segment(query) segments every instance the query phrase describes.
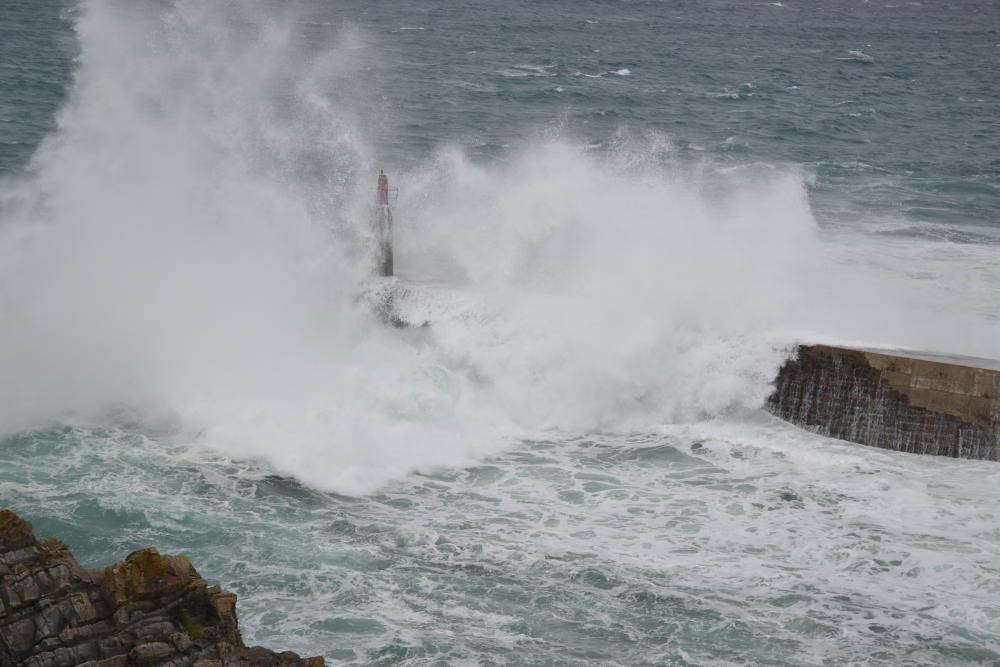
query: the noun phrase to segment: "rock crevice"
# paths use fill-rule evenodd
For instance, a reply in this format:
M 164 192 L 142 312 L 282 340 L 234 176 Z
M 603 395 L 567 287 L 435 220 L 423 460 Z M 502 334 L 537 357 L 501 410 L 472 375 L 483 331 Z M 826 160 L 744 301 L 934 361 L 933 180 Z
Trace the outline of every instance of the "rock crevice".
M 261 647 L 246 648 L 239 631 L 236 613 L 236 596 L 206 583 L 186 557 L 162 555 L 154 547 L 137 551 L 101 571 L 91 571 L 79 565 L 66 545 L 53 538 L 37 540 L 30 524 L 9 510 L 0 510 L 0 667 L 123 667 L 131 665 L 166 665 L 179 667 L 274 666 L 321 667 L 323 658 L 302 658 L 291 652 L 277 653 Z

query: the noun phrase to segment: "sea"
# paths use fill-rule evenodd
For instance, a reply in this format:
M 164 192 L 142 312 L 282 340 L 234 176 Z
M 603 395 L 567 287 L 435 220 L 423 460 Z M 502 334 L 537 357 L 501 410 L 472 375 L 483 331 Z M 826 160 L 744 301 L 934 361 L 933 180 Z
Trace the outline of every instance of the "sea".
M 1000 4 L 992 0 L 463 0 L 0 0 L 0 500 L 97 569 L 145 546 L 188 555 L 204 578 L 235 592 L 245 641 L 350 665 L 1000 665 L 1000 465 L 873 450 L 798 430 L 763 411 L 776 371 L 800 341 L 905 348 L 1000 358 Z M 370 219 L 380 169 L 390 178 L 398 278 L 381 281 L 410 326 L 389 326 L 371 308 Z

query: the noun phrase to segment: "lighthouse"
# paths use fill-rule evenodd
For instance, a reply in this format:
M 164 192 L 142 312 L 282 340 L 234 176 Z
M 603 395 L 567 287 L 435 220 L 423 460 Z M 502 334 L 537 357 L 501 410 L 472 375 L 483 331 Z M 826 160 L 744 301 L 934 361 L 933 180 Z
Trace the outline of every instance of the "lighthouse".
M 376 199 L 372 225 L 375 243 L 375 255 L 374 259 L 376 275 L 383 277 L 390 277 L 394 275 L 392 238 L 392 226 L 393 222 L 389 199 L 389 185 L 387 177 L 381 169 L 377 182 Z

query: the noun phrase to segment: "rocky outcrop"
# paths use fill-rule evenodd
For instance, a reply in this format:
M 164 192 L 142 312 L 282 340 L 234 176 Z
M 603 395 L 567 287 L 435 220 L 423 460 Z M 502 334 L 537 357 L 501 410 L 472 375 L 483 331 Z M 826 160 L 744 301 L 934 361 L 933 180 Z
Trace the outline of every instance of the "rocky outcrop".
M 767 405 L 769 411 L 785 420 L 825 435 L 858 443 L 897 451 L 977 459 L 1000 460 L 1000 364 L 987 360 L 911 352 L 855 349 L 822 345 L 803 345 L 780 370 Z
M 237 624 L 235 596 L 205 582 L 186 557 L 162 555 L 154 547 L 138 551 L 101 571 L 87 570 L 76 561 L 66 545 L 53 538 L 37 540 L 30 524 L 9 510 L 0 510 L 0 667 L 70 667 L 122 667 L 130 665 L 160 665 L 205 667 L 242 666 L 287 666 L 318 667 L 324 664 L 323 658 L 303 659 L 291 652 L 277 653 L 260 647 L 248 648 L 243 644 Z

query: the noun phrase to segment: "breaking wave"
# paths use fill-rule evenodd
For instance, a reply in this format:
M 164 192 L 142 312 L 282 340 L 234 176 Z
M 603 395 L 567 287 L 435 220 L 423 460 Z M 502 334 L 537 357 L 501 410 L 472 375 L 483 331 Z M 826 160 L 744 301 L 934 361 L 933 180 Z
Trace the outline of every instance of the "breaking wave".
M 678 162 L 662 136 L 621 142 L 600 153 L 574 148 L 574 137 L 546 135 L 519 147 L 505 163 L 476 163 L 455 146 L 403 171 L 376 162 L 376 137 L 366 135 L 363 85 L 353 75 L 372 38 L 346 29 L 332 48 L 317 53 L 302 43 L 293 17 L 277 17 L 263 6 L 178 1 L 170 5 L 91 0 L 76 17 L 81 56 L 69 102 L 22 184 L 8 185 L 0 230 L 0 313 L 0 424 L 9 430 L 52 420 L 136 419 L 164 436 L 246 457 L 259 457 L 312 485 L 348 493 L 362 493 L 414 469 L 461 463 L 539 431 L 618 431 L 739 413 L 759 407 L 789 343 L 813 330 L 846 337 L 932 344 L 954 334 L 954 323 L 907 337 L 908 313 L 923 314 L 892 285 L 874 294 L 864 278 L 875 268 L 848 264 L 820 236 L 810 211 L 805 173 L 758 165 L 722 170 Z M 373 176 L 384 165 L 399 185 L 397 258 L 404 277 L 398 305 L 412 321 L 434 320 L 430 328 L 386 328 L 357 297 L 368 272 L 362 249 Z M 971 340 L 965 352 L 986 347 Z

